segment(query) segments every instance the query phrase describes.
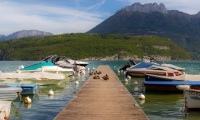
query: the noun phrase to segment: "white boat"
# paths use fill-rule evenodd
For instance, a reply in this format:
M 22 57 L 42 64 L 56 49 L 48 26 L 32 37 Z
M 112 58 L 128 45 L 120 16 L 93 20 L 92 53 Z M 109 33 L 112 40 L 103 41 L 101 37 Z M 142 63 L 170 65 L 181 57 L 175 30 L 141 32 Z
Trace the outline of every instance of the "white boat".
M 85 66 L 86 66 L 90 63 L 86 62 L 77 60 L 73 60 L 69 58 L 67 58 L 63 56 L 53 55 L 52 55 L 45 57 L 43 60 L 43 61 L 50 62 L 54 63 L 55 65 L 61 67 L 61 68 L 70 69 L 74 69 L 72 70 L 79 73 L 80 72 L 86 71 L 85 70 Z
M 132 60 L 131 61 L 129 60 L 131 63 L 131 64 L 128 63 L 119 69 L 120 70 L 126 71 L 126 74 L 129 75 L 139 77 L 144 77 L 145 74 L 149 74 L 164 75 L 166 71 L 173 73 L 177 75 L 183 74 L 181 73 L 186 69 L 181 67 L 180 67 L 170 64 L 161 63 L 154 59 L 153 57 L 149 56 L 144 56 L 142 61 L 141 62 L 137 64 Z
M 62 56 L 55 55 L 51 55 L 46 57 L 42 60 L 45 61 L 52 61 L 50 62 L 54 63 L 59 66 L 64 67 L 69 67 L 70 66 L 71 67 L 73 65 L 83 66 L 84 67 L 88 65 L 90 63 L 83 61 L 77 60 L 73 60 L 69 58 Z
M 11 107 L 11 101 L 4 101 L 0 100 L 0 120 L 9 120 Z
M 16 87 L 8 86 L 0 85 L 0 100 L 11 100 L 11 101 L 16 99 L 18 96 L 18 92 L 20 94 L 22 92 L 22 88 L 18 87 Z
M 145 75 L 145 80 L 143 82 L 144 85 L 146 90 L 151 91 L 156 91 L 176 92 L 180 92 L 182 91 L 178 90 L 176 86 L 181 85 L 189 85 L 191 89 L 196 89 L 200 90 L 200 75 L 186 74 L 177 75 L 173 74 L 169 74 L 165 73 L 167 74 L 163 76 L 160 75 L 148 74 Z
M 66 71 L 73 72 L 73 67 L 61 67 L 56 65 L 49 61 L 43 61 L 39 63 L 37 63 L 29 66 L 23 67 L 25 66 L 22 66 L 17 70 L 19 73 L 24 72 L 42 72 L 40 71 L 45 72 L 53 71 L 55 72 L 62 71 Z
M 195 89 L 191 89 L 189 85 L 181 85 L 177 86 L 178 89 L 183 90 L 184 94 L 185 102 L 185 108 L 188 109 L 199 109 L 200 107 L 200 90 Z
M 28 79 L 34 79 L 39 80 L 48 79 L 57 80 L 61 80 L 65 79 L 65 75 L 63 73 L 49 72 L 41 72 L 33 71 L 35 72 L 25 71 L 19 71 L 21 72 L 17 71 L 19 72 L 5 72 L 7 73 L 2 72 L 0 75 L 0 79 L 2 80 L 13 79 L 17 79 L 21 80 Z
M 85 67 L 86 66 L 90 63 L 87 62 L 78 60 L 74 60 L 67 58 L 65 59 L 68 61 L 73 65 L 77 65 Z

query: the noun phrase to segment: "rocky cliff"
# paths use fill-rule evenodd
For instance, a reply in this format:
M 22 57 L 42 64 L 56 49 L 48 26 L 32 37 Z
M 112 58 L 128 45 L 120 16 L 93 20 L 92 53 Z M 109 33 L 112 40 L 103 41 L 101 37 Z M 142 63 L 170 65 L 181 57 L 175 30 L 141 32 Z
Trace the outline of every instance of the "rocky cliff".
M 122 10 L 126 11 L 139 12 L 149 13 L 150 12 L 159 12 L 167 14 L 167 10 L 164 4 L 162 3 L 161 3 L 158 5 L 157 3 L 153 3 L 145 4 L 143 5 L 138 2 L 139 3 L 135 3 L 130 6 L 128 6 L 122 9 Z

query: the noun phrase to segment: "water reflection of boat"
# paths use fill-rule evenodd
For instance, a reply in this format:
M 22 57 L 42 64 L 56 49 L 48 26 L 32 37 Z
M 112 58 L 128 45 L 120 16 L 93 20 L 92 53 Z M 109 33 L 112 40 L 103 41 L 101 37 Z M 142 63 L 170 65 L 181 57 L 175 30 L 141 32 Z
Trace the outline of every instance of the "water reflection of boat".
M 18 97 L 18 93 L 21 93 L 22 92 L 22 88 L 10 86 L 0 85 L 0 100 L 11 100 L 11 101 L 16 99 Z
M 11 101 L 1 101 L 0 99 L 0 120 L 8 120 L 10 116 L 11 105 Z

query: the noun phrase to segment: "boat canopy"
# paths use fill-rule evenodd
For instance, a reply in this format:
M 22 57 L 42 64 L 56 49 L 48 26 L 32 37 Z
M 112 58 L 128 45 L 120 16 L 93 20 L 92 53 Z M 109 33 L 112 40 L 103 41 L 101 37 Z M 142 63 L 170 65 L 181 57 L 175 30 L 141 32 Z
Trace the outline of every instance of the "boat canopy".
M 144 68 L 150 67 L 150 66 L 154 65 L 158 65 L 158 64 L 147 62 L 141 61 L 143 62 L 141 62 L 138 64 L 130 68 L 131 69 Z
M 35 70 L 42 67 L 43 66 L 55 66 L 52 62 L 48 62 L 44 61 L 45 62 L 42 62 L 29 66 L 19 69 L 22 70 Z

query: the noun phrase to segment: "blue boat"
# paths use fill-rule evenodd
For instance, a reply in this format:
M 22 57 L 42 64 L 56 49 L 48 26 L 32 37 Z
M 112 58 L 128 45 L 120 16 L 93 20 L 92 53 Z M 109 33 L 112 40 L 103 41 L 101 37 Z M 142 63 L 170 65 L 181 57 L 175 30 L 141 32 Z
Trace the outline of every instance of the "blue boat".
M 41 85 L 37 84 L 27 84 L 13 83 L 0 83 L 0 85 L 5 85 L 3 86 L 7 85 L 5 86 L 17 87 L 22 88 L 22 90 L 21 95 L 36 94 L 39 92 L 40 87 L 39 86 Z
M 146 90 L 149 91 L 177 91 L 181 92 L 181 90 L 177 89 L 176 86 L 181 85 L 188 85 L 192 88 L 190 89 L 199 89 L 200 91 L 200 75 L 195 75 L 185 74 L 177 76 L 173 75 L 175 76 L 163 76 L 148 74 L 146 74 L 145 77 L 145 79 L 143 83 L 145 87 Z

